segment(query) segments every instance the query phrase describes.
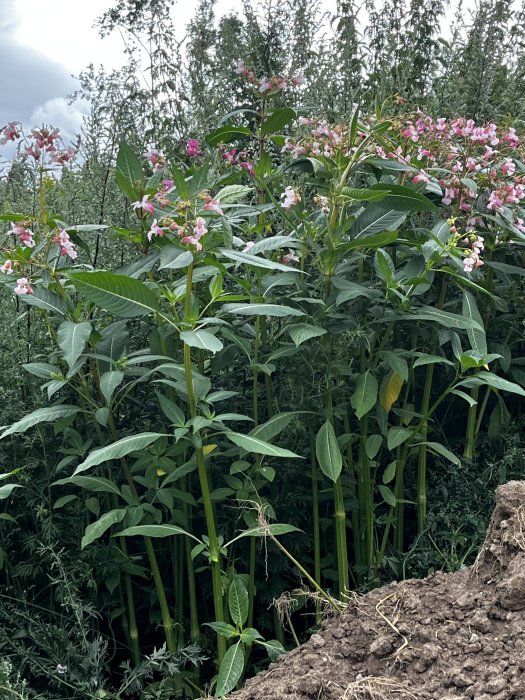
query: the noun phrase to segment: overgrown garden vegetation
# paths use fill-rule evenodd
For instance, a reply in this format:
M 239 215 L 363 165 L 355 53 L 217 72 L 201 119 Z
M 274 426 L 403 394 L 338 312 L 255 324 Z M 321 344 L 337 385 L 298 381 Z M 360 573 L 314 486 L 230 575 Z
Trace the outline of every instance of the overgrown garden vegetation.
M 520 429 L 524 390 L 522 246 L 525 239 L 524 76 L 523 15 L 501 0 L 481 2 L 468 23 L 459 9 L 449 42 L 439 39 L 443 2 L 367 5 L 366 24 L 351 2 L 341 2 L 331 23 L 314 1 L 244 6 L 244 17 L 228 16 L 214 24 L 213 2 L 201 1 L 182 48 L 158 0 L 120 1 L 101 20 L 102 32 L 119 26 L 128 40 L 129 66 L 111 76 L 88 68 L 77 96 L 89 99 L 90 109 L 79 143 L 63 143 L 58 128 L 44 124 L 27 133 L 16 120 L 3 127 L 2 142 L 18 144 L 18 155 L 2 173 L 2 371 L 0 519 L 0 693 L 7 698 L 199 698 L 206 690 L 219 697 L 308 635 L 328 612 L 338 614 L 351 590 L 364 590 L 390 580 L 471 563 L 483 534 L 495 484 L 524 474 Z M 136 61 L 148 45 L 144 78 L 138 77 Z

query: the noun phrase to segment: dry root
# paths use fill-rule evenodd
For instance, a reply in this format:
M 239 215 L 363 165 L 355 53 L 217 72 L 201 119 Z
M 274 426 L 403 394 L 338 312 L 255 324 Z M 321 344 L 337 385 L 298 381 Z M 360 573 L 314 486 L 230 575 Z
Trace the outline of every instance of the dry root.
M 410 692 L 407 687 L 391 678 L 368 676 L 369 677 L 358 678 L 346 688 L 340 700 L 390 700 L 397 695 L 402 695 L 406 698 L 413 698 L 417 700 L 417 697 Z

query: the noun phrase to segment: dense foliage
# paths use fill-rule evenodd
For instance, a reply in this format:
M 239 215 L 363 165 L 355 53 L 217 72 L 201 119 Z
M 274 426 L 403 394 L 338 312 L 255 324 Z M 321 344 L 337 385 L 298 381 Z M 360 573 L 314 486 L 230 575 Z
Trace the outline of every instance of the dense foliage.
M 323 24 L 317 4 L 244 5 L 244 16 L 213 21 L 213 3 L 202 2 L 188 30 L 186 69 L 179 70 L 180 45 L 168 22 L 156 22 L 166 3 L 121 1 L 100 20 L 105 32 L 118 25 L 130 35 L 129 60 L 137 59 L 137 42 L 157 48 L 148 54 L 150 84 L 141 84 L 132 65 L 112 76 L 85 71 L 80 92 L 92 105 L 80 143 L 67 145 L 49 124 L 26 133 L 16 121 L 4 126 L 1 141 L 18 143 L 18 156 L 1 179 L 2 391 L 0 554 L 0 692 L 13 698 L 199 698 L 206 688 L 219 697 L 316 628 L 323 614 L 338 614 L 351 590 L 362 590 L 392 579 L 470 563 L 482 537 L 495 483 L 524 474 L 519 426 L 524 390 L 522 256 L 525 227 L 525 172 L 520 91 L 523 57 L 519 43 L 508 39 L 507 27 L 521 28 L 524 18 L 505 3 L 481 3 L 463 39 L 458 30 L 451 45 L 437 41 L 441 3 L 386 3 L 381 14 L 370 4 L 364 41 L 354 7 L 341 1 L 336 22 Z

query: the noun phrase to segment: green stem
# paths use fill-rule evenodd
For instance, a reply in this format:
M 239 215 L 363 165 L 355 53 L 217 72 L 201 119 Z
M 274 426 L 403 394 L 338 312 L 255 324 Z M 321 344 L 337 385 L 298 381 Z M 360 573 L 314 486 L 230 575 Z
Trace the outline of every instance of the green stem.
M 312 500 L 313 535 L 314 549 L 314 577 L 319 586 L 321 583 L 321 562 L 320 531 L 319 504 L 318 495 L 318 476 L 314 442 L 313 435 L 310 435 L 311 472 Z M 320 625 L 321 621 L 321 612 L 320 605 L 316 602 L 316 624 Z
M 363 563 L 361 534 L 359 524 L 359 514 L 357 508 L 352 508 L 351 514 L 355 563 L 359 565 Z M 352 444 L 348 438 L 346 445 L 347 468 L 350 476 L 349 484 L 350 496 L 355 504 L 357 501 L 357 494 L 356 473 L 353 458 Z M 350 436 L 350 420 L 348 410 L 345 410 L 343 416 L 343 423 L 345 434 Z
M 215 618 L 216 622 L 224 622 L 223 594 L 222 589 L 220 556 L 212 501 L 206 464 L 202 447 L 195 447 L 195 454 L 205 516 L 209 545 L 209 554 L 211 566 Z M 197 405 L 193 381 L 193 375 L 190 345 L 184 344 L 183 349 L 186 386 L 190 415 L 193 420 L 197 415 Z M 193 264 L 188 269 L 185 302 L 185 321 L 189 321 L 192 288 Z M 217 646 L 219 666 L 222 662 L 226 649 L 226 639 L 222 636 L 217 634 Z M 198 431 L 195 438 L 199 437 Z
M 464 457 L 471 459 L 473 458 L 476 433 L 476 427 L 478 407 L 479 387 L 474 387 L 471 392 L 471 398 L 477 402 L 473 405 L 469 406 L 465 440 Z

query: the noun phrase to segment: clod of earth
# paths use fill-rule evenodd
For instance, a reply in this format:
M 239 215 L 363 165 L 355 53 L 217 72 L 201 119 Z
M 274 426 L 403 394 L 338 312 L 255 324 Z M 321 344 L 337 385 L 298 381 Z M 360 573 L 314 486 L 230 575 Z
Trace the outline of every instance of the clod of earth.
M 450 574 L 438 573 L 426 579 L 394 583 L 353 599 L 341 616 L 324 621 L 323 629 L 302 646 L 286 655 L 267 670 L 248 681 L 243 689 L 228 696 L 233 700 L 416 700 L 525 700 L 525 482 L 513 481 L 497 489 L 495 508 L 484 545 L 475 564 L 470 569 Z

